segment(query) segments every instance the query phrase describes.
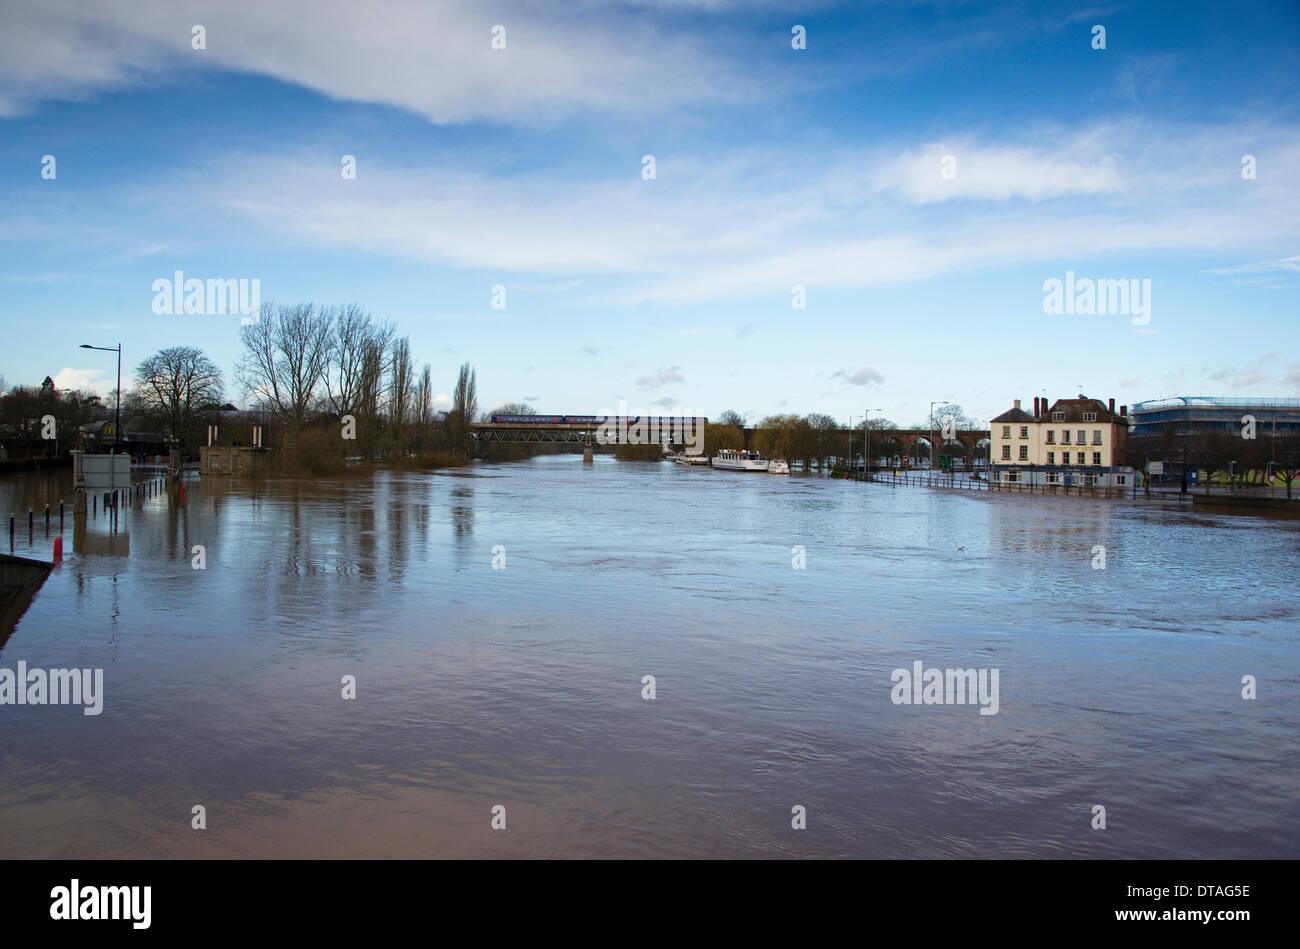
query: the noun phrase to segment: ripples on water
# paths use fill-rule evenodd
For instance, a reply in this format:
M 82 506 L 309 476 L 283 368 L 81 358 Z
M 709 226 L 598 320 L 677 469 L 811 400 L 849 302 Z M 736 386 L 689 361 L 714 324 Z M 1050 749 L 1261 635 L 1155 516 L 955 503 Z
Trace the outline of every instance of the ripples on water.
M 556 455 L 525 463 L 430 474 L 388 473 L 324 483 L 189 481 L 185 505 L 150 497 L 125 515 L 128 556 L 68 555 L 0 650 L 0 665 L 104 667 L 105 713 L 94 718 L 68 707 L 0 707 L 0 856 L 416 856 L 1299 857 L 1296 522 L 1210 515 L 1110 501 L 960 493 L 741 474 Z M 999 668 L 1001 709 L 892 705 L 890 672 L 920 659 L 928 666 Z M 62 472 L 0 481 L 0 513 L 72 496 Z M 15 553 L 49 557 L 41 527 L 29 549 L 23 525 Z M 209 830 L 189 830 L 191 805 L 207 806 Z M 490 807 L 507 805 L 508 831 L 490 830 Z M 1108 830 L 1090 830 L 1092 804 L 1107 806 Z M 1240 678 L 1257 676 L 1259 700 L 1242 701 Z M 792 805 L 807 807 L 808 830 L 790 830 Z M 357 676 L 358 700 L 341 700 L 340 678 Z M 190 569 L 192 545 L 206 546 L 207 570 Z M 641 700 L 641 677 L 656 676 L 657 700 Z M 1092 570 L 1092 546 L 1107 547 L 1107 570 Z M 806 548 L 806 570 L 791 569 L 794 545 Z M 505 546 L 506 570 L 491 569 L 494 545 Z

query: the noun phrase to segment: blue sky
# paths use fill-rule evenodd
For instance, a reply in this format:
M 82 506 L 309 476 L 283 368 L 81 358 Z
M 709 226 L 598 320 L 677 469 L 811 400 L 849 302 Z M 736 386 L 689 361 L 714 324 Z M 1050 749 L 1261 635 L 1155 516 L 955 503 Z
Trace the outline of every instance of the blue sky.
M 463 360 L 476 366 L 482 404 L 529 399 L 542 412 L 650 411 L 710 414 L 826 411 L 844 421 L 870 407 L 901 424 L 925 418 L 930 400 L 953 400 L 985 420 L 1018 399 L 1085 393 L 1126 403 L 1178 394 L 1300 396 L 1300 8 L 1296 4 L 800 3 L 683 0 L 573 3 L 123 2 L 86 5 L 67 0 L 11 0 L 0 42 L 0 370 L 8 381 L 111 388 L 113 359 L 75 346 L 123 344 L 125 369 L 166 345 L 200 346 L 232 377 L 240 352 L 237 316 L 155 316 L 152 283 L 181 269 L 188 278 L 259 278 L 263 301 L 358 302 L 397 325 L 445 394 Z M 1044 281 L 1077 276 L 1151 280 L 1151 318 L 1043 314 Z M 192 25 L 206 27 L 206 50 L 191 49 Z M 793 24 L 806 27 L 807 49 L 791 49 Z M 356 156 L 356 180 L 340 176 L 342 155 Z M 490 49 L 495 24 L 506 27 L 506 50 Z M 807 309 L 791 308 L 793 285 L 805 287 Z M 57 178 L 40 177 L 45 154 L 55 155 Z M 491 308 L 493 286 L 506 287 L 506 309 Z M 1254 155 L 1257 177 L 1242 179 L 1242 156 Z M 1091 48 L 1096 24 L 1106 27 L 1106 49 Z M 655 156 L 656 178 L 642 179 L 645 154 Z M 941 176 L 944 155 L 955 158 L 955 178 Z

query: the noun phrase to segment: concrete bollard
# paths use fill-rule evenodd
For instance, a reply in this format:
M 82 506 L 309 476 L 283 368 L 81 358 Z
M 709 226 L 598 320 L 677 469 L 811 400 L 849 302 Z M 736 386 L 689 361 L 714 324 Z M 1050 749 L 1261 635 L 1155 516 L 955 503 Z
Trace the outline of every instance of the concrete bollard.
M 46 503 L 44 509 L 45 528 L 47 533 L 48 533 L 50 525 L 50 507 L 48 503 Z

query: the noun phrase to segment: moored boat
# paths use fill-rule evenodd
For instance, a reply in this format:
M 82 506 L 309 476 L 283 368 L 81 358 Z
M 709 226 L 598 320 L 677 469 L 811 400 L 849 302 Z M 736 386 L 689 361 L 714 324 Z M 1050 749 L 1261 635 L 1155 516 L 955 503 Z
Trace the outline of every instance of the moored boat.
M 769 460 L 756 452 L 722 449 L 712 458 L 712 466 L 717 469 L 754 472 L 767 472 L 769 468 Z
M 790 469 L 788 461 L 784 459 L 774 459 L 769 462 L 768 472 L 772 474 L 784 474 L 789 475 Z

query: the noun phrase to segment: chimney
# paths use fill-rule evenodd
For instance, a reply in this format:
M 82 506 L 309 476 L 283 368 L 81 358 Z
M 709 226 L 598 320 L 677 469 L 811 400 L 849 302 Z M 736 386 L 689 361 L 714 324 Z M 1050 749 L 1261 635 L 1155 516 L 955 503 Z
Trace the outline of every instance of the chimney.
M 1127 409 L 1127 405 L 1122 405 L 1120 410 L 1120 414 L 1123 418 L 1128 416 Z
M 1014 409 L 1019 410 L 1021 406 L 1021 399 L 1014 399 Z
M 1108 401 L 1108 408 L 1111 415 L 1114 415 L 1115 411 L 1115 401 L 1112 396 Z
M 1036 396 L 1034 399 L 1034 411 L 1033 413 L 1036 420 L 1039 416 L 1040 407 L 1039 402 L 1039 397 Z

